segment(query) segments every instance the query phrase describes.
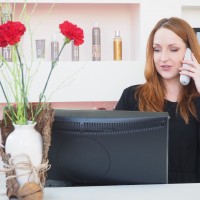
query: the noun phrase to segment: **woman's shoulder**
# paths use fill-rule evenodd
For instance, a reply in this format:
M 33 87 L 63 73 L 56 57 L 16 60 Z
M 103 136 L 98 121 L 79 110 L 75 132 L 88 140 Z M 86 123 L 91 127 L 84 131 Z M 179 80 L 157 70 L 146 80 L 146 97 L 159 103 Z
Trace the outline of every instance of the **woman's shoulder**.
M 196 98 L 194 102 L 196 106 L 200 107 L 200 96 Z
M 134 85 L 130 86 L 124 89 L 124 93 L 127 94 L 131 94 L 131 95 L 135 93 L 136 89 L 141 85 Z
M 200 120 L 200 96 L 196 98 L 194 102 L 197 114 L 197 115 Z
M 138 103 L 136 99 L 135 100 L 134 96 L 136 89 L 139 85 L 133 85 L 131 86 L 130 86 L 124 89 L 122 94 L 115 108 L 117 110 L 138 110 Z

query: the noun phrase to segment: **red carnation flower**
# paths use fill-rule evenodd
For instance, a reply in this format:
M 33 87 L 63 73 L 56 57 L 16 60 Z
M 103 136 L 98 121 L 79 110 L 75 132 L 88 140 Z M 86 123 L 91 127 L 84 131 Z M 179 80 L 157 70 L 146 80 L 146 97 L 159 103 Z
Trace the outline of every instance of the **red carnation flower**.
M 24 33 L 26 30 L 25 26 L 21 23 L 20 22 L 16 22 L 8 21 L 7 23 L 0 25 L 0 35 L 1 39 L 0 40 L 0 46 L 3 47 L 7 46 L 8 45 L 14 45 L 19 42 L 20 42 L 21 37 Z
M 84 37 L 83 30 L 81 28 L 77 27 L 78 26 L 67 21 L 64 21 L 63 23 L 59 25 L 60 30 L 63 35 L 70 40 L 74 40 L 74 45 L 78 46 L 81 45 L 84 41 Z
M 8 44 L 6 40 L 4 38 L 4 33 L 2 29 L 1 30 L 1 25 L 0 27 L 0 47 L 6 47 Z

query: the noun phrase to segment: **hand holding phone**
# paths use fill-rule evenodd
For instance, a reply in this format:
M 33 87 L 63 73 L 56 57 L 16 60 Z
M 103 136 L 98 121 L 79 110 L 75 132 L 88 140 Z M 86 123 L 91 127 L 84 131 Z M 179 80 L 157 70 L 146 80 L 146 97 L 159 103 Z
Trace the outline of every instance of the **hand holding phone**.
M 180 75 L 180 81 L 182 85 L 188 85 L 190 81 L 190 77 L 186 75 Z M 184 60 L 192 60 L 191 56 L 191 52 L 190 48 L 187 48 L 186 51 L 185 55 Z M 187 67 L 188 65 L 189 64 L 184 64 L 182 65 Z

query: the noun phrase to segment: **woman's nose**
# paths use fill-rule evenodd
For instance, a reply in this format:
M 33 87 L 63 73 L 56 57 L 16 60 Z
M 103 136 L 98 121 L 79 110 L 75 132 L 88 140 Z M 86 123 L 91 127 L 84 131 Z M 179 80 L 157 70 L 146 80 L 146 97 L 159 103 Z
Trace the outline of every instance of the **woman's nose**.
M 166 52 L 162 52 L 161 55 L 160 60 L 163 61 L 167 61 L 168 59 L 168 53 Z

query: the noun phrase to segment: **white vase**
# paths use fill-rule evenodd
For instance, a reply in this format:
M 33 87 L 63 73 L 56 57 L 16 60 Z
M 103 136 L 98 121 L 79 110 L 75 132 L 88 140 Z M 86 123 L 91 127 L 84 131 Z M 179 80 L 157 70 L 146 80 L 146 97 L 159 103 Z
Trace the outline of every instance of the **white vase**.
M 11 158 L 14 158 L 13 161 L 15 165 L 24 162 L 29 162 L 29 157 L 31 162 L 34 167 L 38 167 L 41 163 L 42 162 L 43 148 L 43 139 L 40 133 L 35 130 L 35 127 L 36 123 L 32 124 L 33 123 L 30 123 L 26 125 L 17 125 L 13 124 L 14 128 L 14 132 L 10 133 L 6 140 L 5 147 L 5 151 L 6 153 L 11 155 Z M 15 171 L 17 178 L 17 180 L 20 186 L 27 182 L 37 182 L 38 178 L 35 173 L 31 173 L 31 170 L 25 169 L 16 169 Z

